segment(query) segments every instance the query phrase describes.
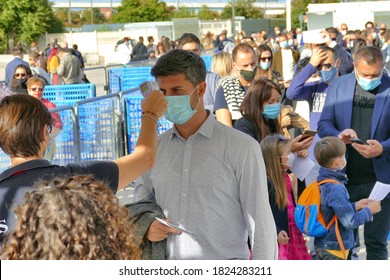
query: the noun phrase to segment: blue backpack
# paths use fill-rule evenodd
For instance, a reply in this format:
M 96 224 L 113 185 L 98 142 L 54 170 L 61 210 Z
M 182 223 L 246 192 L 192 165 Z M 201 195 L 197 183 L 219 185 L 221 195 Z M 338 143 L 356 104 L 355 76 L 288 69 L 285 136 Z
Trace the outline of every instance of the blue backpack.
M 321 211 L 321 202 L 320 185 L 327 183 L 331 183 L 340 184 L 337 180 L 327 179 L 319 182 L 317 180 L 309 185 L 302 193 L 298 200 L 295 211 L 294 216 L 296 225 L 301 232 L 309 236 L 314 237 L 322 237 L 328 232 L 330 227 L 335 223 L 335 230 L 337 239 L 339 244 L 342 251 L 345 252 L 345 249 L 343 244 L 338 226 L 338 220 L 335 214 L 330 221 L 327 226 L 325 220 Z

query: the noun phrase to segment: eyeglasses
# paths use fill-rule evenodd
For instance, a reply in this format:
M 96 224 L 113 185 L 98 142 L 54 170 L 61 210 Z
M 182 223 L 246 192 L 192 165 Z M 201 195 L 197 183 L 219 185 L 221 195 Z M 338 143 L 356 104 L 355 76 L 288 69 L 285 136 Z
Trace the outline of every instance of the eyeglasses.
M 317 66 L 317 70 L 320 71 L 324 69 L 327 70 L 329 70 L 334 66 L 330 63 L 325 63 L 327 64 L 322 64 L 321 66 L 321 64 Z
M 272 59 L 272 57 L 261 57 L 260 59 L 262 62 L 271 61 Z
M 33 87 L 30 89 L 35 92 L 35 91 L 42 92 L 43 90 L 43 88 L 39 88 Z
M 52 125 L 50 124 L 47 125 L 47 130 L 49 134 L 52 132 Z
M 16 73 L 15 72 L 14 77 L 17 78 L 20 76 L 23 78 L 27 76 L 27 73 Z

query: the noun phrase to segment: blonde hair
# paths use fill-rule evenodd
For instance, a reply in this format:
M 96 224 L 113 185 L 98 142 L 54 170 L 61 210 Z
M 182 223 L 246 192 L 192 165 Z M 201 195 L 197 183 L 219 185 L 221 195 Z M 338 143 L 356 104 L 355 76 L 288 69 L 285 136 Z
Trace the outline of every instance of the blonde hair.
M 260 145 L 262 152 L 266 168 L 267 177 L 272 183 L 273 188 L 275 192 L 276 203 L 279 209 L 285 208 L 288 202 L 288 198 L 286 182 L 282 167 L 281 168 L 280 158 L 281 152 L 290 142 L 290 140 L 279 134 L 273 134 L 265 137 L 260 143 Z
M 233 63 L 231 54 L 226 52 L 221 52 L 217 54 L 214 54 L 213 59 L 212 57 L 211 71 L 218 74 L 221 78 L 226 76 L 230 76 L 233 67 L 232 64 Z
M 33 85 L 38 84 L 43 88 L 45 87 L 45 83 L 43 79 L 36 77 L 32 77 L 28 79 L 26 83 L 28 91 L 29 90 L 30 90 Z
M 125 206 L 121 206 L 111 190 L 103 183 L 96 180 L 90 175 L 78 175 L 63 179 L 57 178 L 50 181 L 42 181 L 35 185 L 37 189 L 25 195 L 23 205 L 18 206 L 15 211 L 17 219 L 14 231 L 4 242 L 5 246 L 1 249 L 1 259 L 51 260 L 61 260 L 70 259 L 75 260 L 116 259 L 140 259 L 141 255 L 140 247 L 136 244 L 128 218 L 128 210 Z

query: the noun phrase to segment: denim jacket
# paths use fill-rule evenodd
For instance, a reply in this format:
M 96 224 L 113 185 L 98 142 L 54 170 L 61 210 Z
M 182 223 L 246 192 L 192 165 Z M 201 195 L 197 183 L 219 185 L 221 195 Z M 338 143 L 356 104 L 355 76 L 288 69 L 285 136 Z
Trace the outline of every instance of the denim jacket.
M 333 179 L 339 181 L 341 184 L 327 183 L 320 186 L 321 194 L 321 210 L 327 225 L 330 221 L 335 213 L 337 217 L 340 233 L 345 249 L 350 249 L 353 247 L 354 241 L 353 229 L 358 228 L 360 225 L 372 220 L 372 215 L 369 208 L 364 208 L 358 211 L 355 210 L 355 203 L 351 203 L 349 199 L 349 195 L 344 185 L 346 183 L 347 179 L 346 175 L 342 172 L 320 167 L 318 181 L 326 179 Z M 327 234 L 321 237 L 315 238 L 315 248 L 334 250 L 341 250 L 336 237 L 335 228 L 335 224 L 333 224 Z

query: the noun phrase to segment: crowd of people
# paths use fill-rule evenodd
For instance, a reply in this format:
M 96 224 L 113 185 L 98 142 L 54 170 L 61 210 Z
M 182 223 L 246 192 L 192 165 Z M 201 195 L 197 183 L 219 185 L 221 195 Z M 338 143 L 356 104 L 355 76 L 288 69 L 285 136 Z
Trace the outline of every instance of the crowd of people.
M 358 227 L 364 224 L 364 239 L 368 260 L 388 260 L 387 242 L 390 226 L 390 193 L 379 202 L 368 198 L 376 182 L 390 185 L 390 109 L 390 79 L 388 69 L 390 58 L 390 31 L 383 23 L 378 30 L 373 22 L 366 22 L 364 30 L 348 30 L 347 24 L 318 31 L 321 41 L 306 43 L 299 27 L 290 33 L 275 26 L 272 35 L 263 30 L 247 36 L 243 31 L 230 39 L 224 30 L 216 39 L 210 32 L 200 38 L 194 34 L 185 33 L 173 43 L 164 37 L 155 46 L 153 37 L 148 37 L 148 46 L 141 36 L 137 43 L 125 36 L 115 47 L 125 63 L 146 59 L 157 59 L 151 71 L 160 89 L 149 94 L 142 103 L 142 126 L 135 152 L 111 162 L 85 162 L 57 167 L 46 160 L 52 128 L 61 129 L 61 119 L 47 111 L 50 105 L 41 98 L 46 79 L 34 77 L 30 67 L 22 64 L 19 55 L 7 70 L 7 82 L 17 94 L 4 97 L 0 103 L 0 146 L 11 159 L 12 167 L 0 174 L 1 218 L 9 230 L 1 233 L 2 242 L 1 257 L 8 259 L 299 259 L 343 260 L 355 258 L 359 243 Z M 310 249 L 295 223 L 294 210 L 301 193 L 310 183 L 332 178 L 333 182 L 321 184 L 321 208 L 327 225 L 335 214 L 338 221 L 325 235 L 311 240 Z M 71 73 L 78 74 L 83 64 L 66 46 L 57 49 L 53 45 L 46 67 L 61 76 Z M 115 192 L 131 182 L 136 184 L 133 203 L 121 207 L 113 197 Z M 297 159 L 311 161 L 314 167 L 301 179 L 293 172 Z M 175 125 L 157 138 L 158 119 L 163 116 Z M 214 51 L 211 71 L 207 71 L 201 53 Z M 306 118 L 296 105 L 301 101 L 308 102 L 310 114 Z M 307 130 L 318 131 L 318 135 L 304 138 L 300 133 Z M 181 230 L 162 223 L 155 218 L 164 219 L 178 225 Z M 336 236 L 336 224 L 344 245 L 341 249 Z M 65 222 L 72 219 L 80 223 L 73 228 Z M 35 67 L 41 64 L 39 57 L 31 56 Z M 16 207 L 16 222 L 12 213 Z
M 18 46 L 14 47 L 12 51 L 14 58 L 6 65 L 5 74 L 5 86 L 6 86 L 16 93 L 26 93 L 27 91 L 26 83 L 29 77 L 35 77 L 40 78 L 44 81 L 45 85 L 76 84 L 84 83 L 86 79 L 83 69 L 85 67 L 83 58 L 81 54 L 78 50 L 77 44 L 73 44 L 73 48 L 69 48 L 67 42 L 63 42 L 59 45 L 57 41 L 50 43 L 44 51 L 39 51 L 39 49 L 36 42 L 32 42 L 29 51 L 29 58 L 28 62 L 24 61 L 24 51 L 22 47 Z M 23 68 L 26 75 L 22 75 L 16 70 Z

